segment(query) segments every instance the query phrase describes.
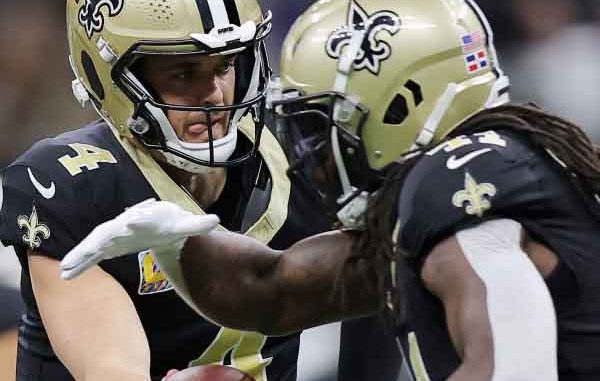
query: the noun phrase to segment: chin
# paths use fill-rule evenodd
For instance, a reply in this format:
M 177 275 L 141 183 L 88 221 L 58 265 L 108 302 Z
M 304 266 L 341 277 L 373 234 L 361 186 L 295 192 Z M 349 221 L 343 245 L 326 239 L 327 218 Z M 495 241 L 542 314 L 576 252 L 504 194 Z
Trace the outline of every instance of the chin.
M 187 136 L 182 139 L 185 143 L 199 144 L 204 143 L 208 143 L 208 137 L 204 136 L 200 137 L 193 137 Z

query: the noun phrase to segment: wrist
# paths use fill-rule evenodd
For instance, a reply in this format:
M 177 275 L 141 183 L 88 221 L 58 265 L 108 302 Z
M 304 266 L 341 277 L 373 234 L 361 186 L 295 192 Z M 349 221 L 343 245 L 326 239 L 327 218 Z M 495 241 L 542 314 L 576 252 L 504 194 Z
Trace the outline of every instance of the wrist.
M 153 247 L 150 249 L 153 254 L 157 260 L 172 262 L 173 259 L 179 262 L 181 257 L 181 253 L 186 243 L 189 238 L 185 237 L 187 238 L 182 238 L 167 244 L 163 244 L 158 246 Z
M 190 307 L 200 313 L 193 302 L 182 271 L 181 264 L 181 255 L 188 238 L 184 238 L 173 243 L 152 248 L 151 251 L 162 272 L 167 278 L 178 294 Z

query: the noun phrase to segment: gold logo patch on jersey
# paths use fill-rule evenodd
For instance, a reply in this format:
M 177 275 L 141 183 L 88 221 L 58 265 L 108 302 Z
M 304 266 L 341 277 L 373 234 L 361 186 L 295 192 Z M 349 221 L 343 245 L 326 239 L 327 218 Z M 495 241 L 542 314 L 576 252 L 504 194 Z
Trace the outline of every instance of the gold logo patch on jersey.
M 465 189 L 457 192 L 453 195 L 452 204 L 458 208 L 462 208 L 466 206 L 465 210 L 467 214 L 475 216 L 482 217 L 485 212 L 491 208 L 491 199 L 497 194 L 497 189 L 492 183 L 486 183 L 478 184 L 476 180 L 466 171 L 465 180 Z
M 149 250 L 138 253 L 138 258 L 140 269 L 140 284 L 138 292 L 139 295 L 147 295 L 170 291 L 173 290 L 173 286 L 169 282 L 164 274 L 161 270 L 159 265 L 155 260 L 150 250 Z
M 20 229 L 26 229 L 26 234 L 23 235 L 23 240 L 32 250 L 40 247 L 42 243 L 42 239 L 46 240 L 50 238 L 51 234 L 50 229 L 45 225 L 40 223 L 36 208 L 37 207 L 33 206 L 33 210 L 30 217 L 24 216 L 18 216 L 17 223 Z

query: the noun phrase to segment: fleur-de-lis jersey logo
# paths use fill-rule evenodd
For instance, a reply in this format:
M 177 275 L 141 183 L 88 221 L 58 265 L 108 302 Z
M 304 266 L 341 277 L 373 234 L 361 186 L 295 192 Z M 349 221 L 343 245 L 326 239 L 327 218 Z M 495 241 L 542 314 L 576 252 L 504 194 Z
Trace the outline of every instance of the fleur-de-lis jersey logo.
M 31 217 L 23 216 L 19 216 L 17 220 L 18 226 L 22 229 L 26 229 L 26 234 L 23 235 L 23 240 L 32 250 L 40 247 L 42 243 L 42 240 L 39 236 L 46 240 L 50 238 L 51 233 L 49 228 L 45 225 L 40 223 L 36 208 L 34 205 Z
M 85 0 L 84 4 L 80 7 L 78 15 L 79 23 L 84 27 L 89 38 L 91 38 L 94 33 L 102 31 L 104 27 L 105 18 L 100 9 L 104 6 L 107 8 L 109 17 L 114 17 L 120 13 L 124 4 L 124 0 Z
M 394 12 L 387 10 L 378 11 L 370 16 L 355 0 L 351 0 L 347 18 L 347 25 L 343 26 L 330 35 L 326 46 L 327 54 L 332 58 L 337 59 L 341 57 L 344 48 L 350 44 L 354 32 L 364 32 L 365 35 L 362 41 L 357 57 L 355 58 L 353 68 L 358 71 L 365 69 L 376 75 L 380 73 L 381 62 L 389 58 L 392 53 L 392 49 L 389 43 L 378 39 L 378 34 L 383 31 L 387 31 L 389 34 L 394 35 L 400 30 L 401 22 L 399 16 Z
M 491 199 L 496 195 L 497 191 L 496 187 L 490 183 L 486 183 L 478 184 L 476 180 L 467 172 L 465 178 L 465 189 L 455 193 L 452 199 L 453 205 L 459 208 L 464 208 L 466 203 L 466 213 L 475 216 L 482 217 L 485 212 L 491 208 Z

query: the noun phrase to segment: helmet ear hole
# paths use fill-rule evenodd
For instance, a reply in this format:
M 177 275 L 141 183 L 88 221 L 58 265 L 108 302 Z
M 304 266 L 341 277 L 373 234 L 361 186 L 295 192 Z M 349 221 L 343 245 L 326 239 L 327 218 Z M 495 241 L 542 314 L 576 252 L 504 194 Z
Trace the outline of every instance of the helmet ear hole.
M 384 124 L 390 124 L 397 125 L 402 123 L 408 116 L 409 112 L 406 101 L 405 97 L 401 94 L 397 94 L 393 100 L 390 104 L 386 112 L 384 119 Z
M 82 51 L 81 58 L 82 65 L 86 76 L 89 83 L 93 91 L 100 100 L 104 100 L 105 94 L 101 81 L 99 77 L 92 59 L 86 51 Z

